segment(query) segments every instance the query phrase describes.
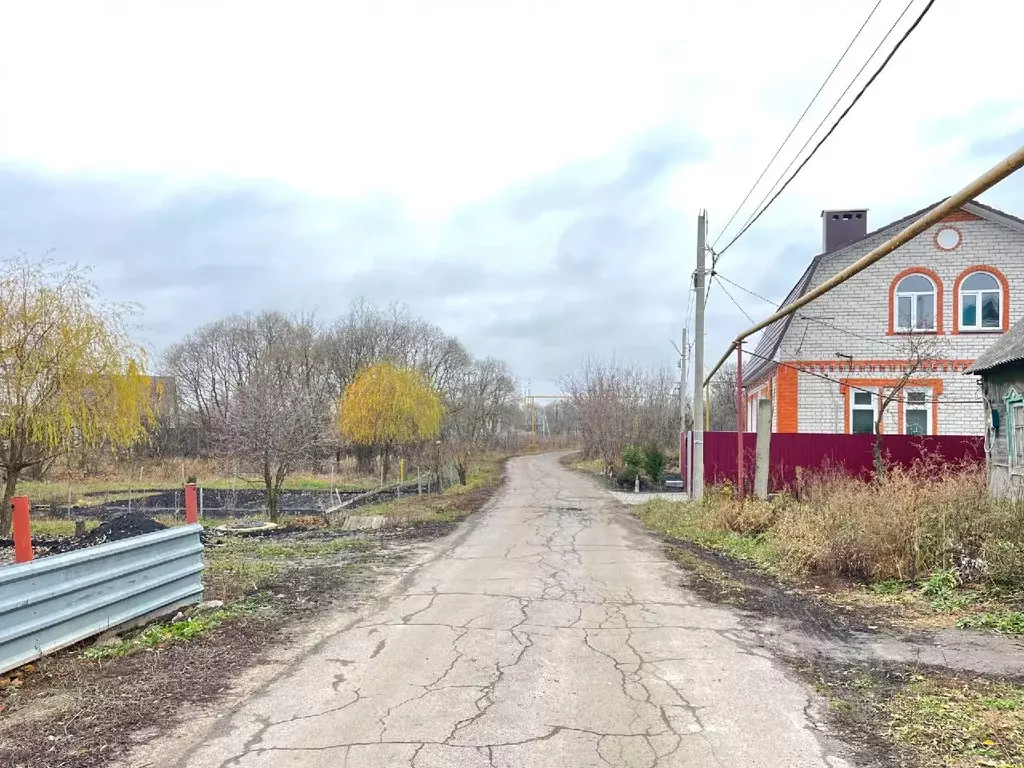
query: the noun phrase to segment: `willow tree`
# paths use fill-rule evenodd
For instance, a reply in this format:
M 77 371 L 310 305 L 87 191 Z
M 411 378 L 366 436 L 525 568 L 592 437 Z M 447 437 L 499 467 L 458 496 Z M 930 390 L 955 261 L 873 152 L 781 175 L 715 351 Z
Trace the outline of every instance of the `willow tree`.
M 94 286 L 81 269 L 22 258 L 0 263 L 0 470 L 3 474 L 4 487 L 0 518 L 0 536 L 10 532 L 11 517 L 10 502 L 22 472 L 78 448 L 130 446 L 143 438 L 153 413 L 151 380 L 143 373 L 144 350 L 131 340 L 126 323 L 130 307 L 100 303 Z
M 357 445 L 371 446 L 380 451 L 383 464 L 382 471 L 386 480 L 389 470 L 390 454 L 395 446 L 416 444 L 439 436 L 444 412 L 440 396 L 430 387 L 422 373 L 414 369 L 397 367 L 389 363 L 379 363 L 365 367 L 347 388 L 340 404 L 340 428 L 344 437 Z

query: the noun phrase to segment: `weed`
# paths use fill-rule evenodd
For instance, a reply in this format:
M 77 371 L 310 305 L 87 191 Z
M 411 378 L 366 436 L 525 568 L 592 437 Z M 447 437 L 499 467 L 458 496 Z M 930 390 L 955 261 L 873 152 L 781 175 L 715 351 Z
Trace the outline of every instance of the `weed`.
M 155 650 L 170 643 L 188 641 L 222 625 L 226 621 L 241 618 L 258 610 L 259 605 L 251 600 L 221 609 L 200 613 L 182 620 L 150 625 L 134 636 L 112 645 L 96 646 L 86 649 L 83 653 L 83 657 L 90 660 L 99 660 L 122 657 L 143 650 Z
M 1024 760 L 1024 686 L 981 679 L 963 680 L 922 674 L 915 676 L 885 704 L 891 718 L 891 736 L 895 742 L 916 752 L 924 765 L 961 766 L 1020 766 Z
M 739 500 L 728 484 L 707 490 L 703 503 L 686 512 L 685 533 L 672 533 L 696 541 L 736 535 L 758 538 L 783 571 L 796 574 L 812 573 L 851 577 L 868 582 L 912 582 L 929 573 L 926 596 L 938 598 L 955 589 L 958 582 L 989 580 L 1012 585 L 1024 579 L 1024 503 L 1003 502 L 988 497 L 984 470 L 976 466 L 938 466 L 929 458 L 908 469 L 893 466 L 881 480 L 864 480 L 831 471 L 804 476 L 796 495 L 781 493 L 770 501 L 754 499 Z M 658 530 L 679 529 L 678 513 L 670 516 L 662 508 L 639 512 L 645 523 Z
M 1020 635 L 1024 634 L 1024 612 L 1014 611 L 1000 611 L 971 614 L 958 619 L 957 626 L 964 628 L 987 629 L 1006 634 Z
M 931 574 L 921 587 L 921 593 L 927 597 L 941 597 L 950 593 L 957 585 L 957 580 L 956 575 L 953 571 L 946 569 L 938 569 Z
M 906 582 L 891 579 L 874 583 L 870 585 L 871 592 L 881 595 L 896 595 L 905 593 L 909 587 Z

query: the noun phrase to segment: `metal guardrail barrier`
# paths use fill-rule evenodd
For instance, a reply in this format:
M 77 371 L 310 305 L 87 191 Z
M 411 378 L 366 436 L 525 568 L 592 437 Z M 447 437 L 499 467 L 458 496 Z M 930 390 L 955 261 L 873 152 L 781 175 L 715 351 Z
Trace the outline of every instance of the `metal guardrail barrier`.
M 203 593 L 202 577 L 203 559 L 199 525 L 185 525 L 66 553 L 43 557 L 30 562 L 0 567 L 0 674 L 59 649 L 121 625 L 157 616 L 200 601 Z

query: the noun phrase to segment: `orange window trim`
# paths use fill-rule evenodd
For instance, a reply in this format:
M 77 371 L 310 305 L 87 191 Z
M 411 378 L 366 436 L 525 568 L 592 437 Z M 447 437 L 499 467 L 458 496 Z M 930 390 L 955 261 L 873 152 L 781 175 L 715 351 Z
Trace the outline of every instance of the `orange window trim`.
M 1006 332 L 1009 328 L 1009 313 L 1010 299 L 1009 282 L 1003 273 L 998 269 L 989 265 L 974 265 L 966 269 L 958 275 L 954 283 L 953 290 L 953 334 L 963 333 L 959 327 L 960 313 L 960 288 L 963 281 L 967 277 L 976 272 L 986 272 L 992 274 L 1000 284 L 1002 288 L 1001 329 L 992 329 L 987 332 Z M 965 333 L 979 333 L 979 331 L 969 331 Z
M 943 335 L 943 314 L 944 310 L 943 299 L 944 291 L 942 282 L 939 276 L 934 270 L 924 267 L 910 267 L 898 273 L 891 282 L 889 292 L 888 325 L 887 335 L 908 335 L 912 333 L 927 335 L 931 333 L 938 335 Z M 935 302 L 936 308 L 936 320 L 934 332 L 921 331 L 917 332 L 903 332 L 895 330 L 895 295 L 897 285 L 903 278 L 913 274 L 921 274 L 930 278 L 935 286 L 936 290 Z
M 844 409 L 844 430 L 845 434 L 851 434 L 851 411 L 850 394 L 853 387 L 862 388 L 875 388 L 880 404 L 884 389 L 893 387 L 899 384 L 899 379 L 857 378 L 845 378 L 840 380 L 840 389 L 843 397 Z M 931 426 L 933 434 L 938 434 L 938 399 L 943 391 L 944 383 L 942 379 L 912 379 L 904 383 L 903 393 L 908 389 L 929 388 L 932 393 L 931 397 L 932 415 Z M 898 433 L 903 434 L 905 421 L 904 408 L 904 397 L 901 392 L 897 406 L 897 413 Z M 881 430 L 884 434 L 884 422 Z

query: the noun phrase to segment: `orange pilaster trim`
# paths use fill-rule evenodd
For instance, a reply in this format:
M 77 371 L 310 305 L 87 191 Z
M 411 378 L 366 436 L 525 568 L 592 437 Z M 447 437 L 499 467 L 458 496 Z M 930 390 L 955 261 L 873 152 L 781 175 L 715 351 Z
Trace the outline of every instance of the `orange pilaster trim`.
M 777 372 L 776 388 L 777 410 L 777 431 L 781 433 L 796 433 L 798 429 L 798 372 L 795 368 L 787 366 L 779 366 Z

